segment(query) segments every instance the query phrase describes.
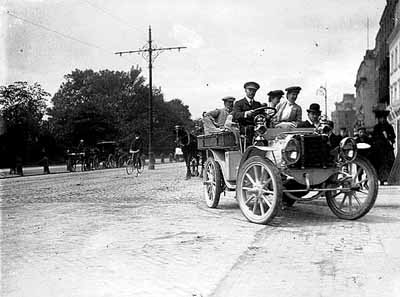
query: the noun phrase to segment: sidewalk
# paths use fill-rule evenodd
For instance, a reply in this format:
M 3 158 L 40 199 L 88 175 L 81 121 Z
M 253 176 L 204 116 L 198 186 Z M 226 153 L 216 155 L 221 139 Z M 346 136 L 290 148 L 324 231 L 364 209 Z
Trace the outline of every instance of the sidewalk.
M 45 175 L 43 171 L 43 166 L 28 166 L 23 168 L 23 176 Z M 53 165 L 49 167 L 50 169 L 50 174 L 69 173 L 71 172 L 67 171 L 66 164 L 61 164 L 63 165 Z M 10 169 L 8 168 L 1 168 L 0 171 L 0 179 L 6 178 L 21 177 L 20 175 L 14 174 L 10 174 Z M 155 165 L 160 165 L 178 163 L 176 162 L 172 162 L 172 163 L 167 159 L 166 158 L 164 163 L 161 163 L 161 159 L 157 159 L 154 161 L 156 161 Z M 76 172 L 81 172 L 79 165 Z M 146 169 L 148 165 L 148 159 L 146 159 Z M 105 170 L 103 169 L 98 169 L 101 170 Z M 182 162 L 177 162 L 180 163 Z

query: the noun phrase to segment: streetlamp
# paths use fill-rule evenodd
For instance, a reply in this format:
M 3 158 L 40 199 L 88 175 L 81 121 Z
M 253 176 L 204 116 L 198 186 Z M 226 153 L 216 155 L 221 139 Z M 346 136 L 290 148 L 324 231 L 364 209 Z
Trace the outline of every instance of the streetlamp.
M 317 95 L 322 95 L 324 96 L 325 110 L 325 116 L 327 119 L 327 87 L 325 83 L 325 86 L 320 86 L 320 87 L 317 91 Z

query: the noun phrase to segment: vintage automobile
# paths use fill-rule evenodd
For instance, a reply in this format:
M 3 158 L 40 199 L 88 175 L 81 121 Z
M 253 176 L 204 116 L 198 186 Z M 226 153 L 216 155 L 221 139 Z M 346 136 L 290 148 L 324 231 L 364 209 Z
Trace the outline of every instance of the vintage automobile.
M 96 144 L 96 146 L 98 163 L 100 167 L 107 168 L 113 168 L 117 167 L 118 163 L 119 155 L 119 147 L 117 142 L 113 141 L 101 141 Z
M 217 208 L 221 193 L 225 191 L 236 191 L 236 198 L 243 214 L 251 223 L 268 224 L 282 209 L 282 204 L 291 205 L 297 201 L 310 201 L 324 196 L 331 211 L 338 217 L 342 219 L 355 220 L 365 215 L 374 205 L 378 191 L 378 185 L 377 176 L 374 168 L 368 160 L 357 154 L 357 144 L 353 138 L 347 137 L 336 143 L 331 139 L 329 126 L 323 123 L 316 129 L 284 128 L 268 128 L 271 117 L 277 112 L 273 109 L 272 114 L 269 107 L 262 107 L 269 112 L 262 112 L 255 117 L 253 140 L 248 139 L 248 136 L 240 134 L 238 129 L 234 127 L 230 131 L 212 135 L 202 135 L 198 137 L 198 148 L 207 152 L 207 159 L 204 169 L 204 194 L 207 205 L 211 208 Z

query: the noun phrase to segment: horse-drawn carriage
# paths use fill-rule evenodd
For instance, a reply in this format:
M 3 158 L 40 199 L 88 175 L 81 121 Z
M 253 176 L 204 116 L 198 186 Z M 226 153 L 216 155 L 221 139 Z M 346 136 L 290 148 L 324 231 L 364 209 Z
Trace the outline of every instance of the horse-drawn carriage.
M 203 135 L 198 137 L 198 149 L 207 151 L 207 160 L 204 167 L 204 194 L 207 205 L 211 208 L 217 208 L 221 193 L 225 191 L 236 191 L 236 198 L 243 214 L 250 222 L 264 224 L 271 221 L 282 208 L 283 202 L 290 206 L 297 201 L 309 201 L 325 196 L 328 206 L 338 218 L 353 220 L 362 217 L 373 207 L 377 196 L 378 184 L 375 170 L 368 160 L 357 154 L 357 145 L 353 138 L 348 137 L 335 144 L 327 132 L 327 126 L 321 125 L 320 129 L 268 128 L 268 123 L 272 115 L 264 112 L 255 117 L 254 135 L 251 140 L 245 135 L 241 135 L 238 129 L 214 135 Z
M 114 168 L 123 166 L 124 163 L 129 157 L 127 153 L 123 153 L 122 150 L 116 141 L 101 141 L 96 144 L 97 154 L 98 161 L 99 165 L 105 168 Z

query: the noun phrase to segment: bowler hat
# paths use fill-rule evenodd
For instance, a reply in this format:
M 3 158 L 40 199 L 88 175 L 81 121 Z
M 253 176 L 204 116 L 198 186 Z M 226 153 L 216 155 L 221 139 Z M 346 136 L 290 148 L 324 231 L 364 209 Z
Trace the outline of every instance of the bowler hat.
M 320 106 L 320 105 L 316 103 L 312 103 L 309 108 L 308 110 L 307 108 L 307 112 L 315 112 L 320 114 L 321 113 Z
M 257 90 L 261 87 L 260 86 L 258 83 L 254 82 L 246 82 L 244 85 L 245 90 L 247 88 L 255 89 Z
M 222 101 L 225 101 L 223 102 L 228 101 L 232 101 L 232 102 L 236 100 L 235 98 L 231 96 L 227 96 L 227 97 L 222 98 Z
M 271 97 L 282 97 L 284 94 L 285 93 L 281 90 L 273 90 L 275 91 L 270 91 L 267 95 Z
M 284 90 L 288 93 L 299 93 L 301 89 L 301 87 L 297 86 L 291 86 L 293 87 L 289 87 Z

